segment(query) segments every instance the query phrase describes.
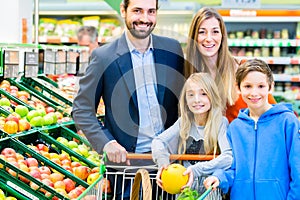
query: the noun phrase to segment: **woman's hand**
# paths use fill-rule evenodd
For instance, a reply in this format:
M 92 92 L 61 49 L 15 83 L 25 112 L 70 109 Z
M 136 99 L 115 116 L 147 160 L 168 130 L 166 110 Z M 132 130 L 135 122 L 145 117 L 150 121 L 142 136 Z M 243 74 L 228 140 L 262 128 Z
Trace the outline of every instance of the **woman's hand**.
M 161 188 L 163 188 L 162 185 L 161 175 L 163 170 L 166 169 L 167 169 L 168 165 L 164 164 L 166 165 L 164 165 L 161 167 L 160 168 L 157 173 L 156 177 L 156 181 L 157 185 Z
M 210 176 L 206 178 L 203 183 L 205 188 L 208 189 L 211 185 L 212 187 L 212 189 L 215 190 L 216 190 L 216 189 L 219 185 L 220 183 L 218 178 L 214 176 Z

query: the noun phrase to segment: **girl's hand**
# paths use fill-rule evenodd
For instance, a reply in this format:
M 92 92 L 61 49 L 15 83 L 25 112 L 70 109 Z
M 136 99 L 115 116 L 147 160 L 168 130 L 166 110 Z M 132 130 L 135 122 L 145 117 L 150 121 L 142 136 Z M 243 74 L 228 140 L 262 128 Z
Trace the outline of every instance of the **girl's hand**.
M 184 175 L 188 175 L 188 180 L 187 184 L 182 187 L 181 190 L 182 190 L 187 187 L 191 187 L 194 179 L 194 175 L 192 170 L 191 167 L 188 167 L 184 173 L 182 174 Z
M 166 165 L 166 164 L 162 166 L 158 171 L 156 177 L 156 181 L 157 185 L 161 188 L 163 188 L 162 185 L 161 175 L 163 170 L 166 169 L 167 169 L 168 165 Z
M 218 178 L 214 176 L 210 176 L 206 178 L 203 183 L 206 189 L 208 189 L 211 185 L 212 187 L 212 189 L 215 190 L 216 190 L 216 189 L 219 185 L 220 183 Z

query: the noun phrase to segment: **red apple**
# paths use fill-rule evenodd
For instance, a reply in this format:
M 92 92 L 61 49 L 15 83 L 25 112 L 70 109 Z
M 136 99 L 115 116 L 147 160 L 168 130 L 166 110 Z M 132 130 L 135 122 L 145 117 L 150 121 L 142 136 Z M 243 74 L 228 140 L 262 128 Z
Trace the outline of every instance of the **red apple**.
M 21 118 L 15 115 L 11 114 L 9 116 L 5 118 L 5 122 L 10 121 L 14 121 L 18 124 L 20 119 Z
M 67 165 L 71 167 L 71 161 L 68 159 L 63 159 L 65 160 L 61 160 L 61 165 Z
M 41 173 L 42 174 L 46 174 L 50 175 L 52 173 L 49 167 L 45 166 L 40 166 L 39 169 Z
M 65 189 L 67 193 L 68 191 L 68 194 L 71 190 L 75 189 L 76 185 L 75 181 L 74 181 L 69 178 L 64 179 L 63 181 L 65 184 Z
M 47 145 L 43 144 L 37 144 L 36 146 L 39 151 L 42 151 L 49 152 L 49 147 Z
M 64 179 L 64 175 L 60 173 L 56 172 L 55 172 L 51 174 L 50 175 L 50 180 L 54 183 L 58 181 L 62 181 Z
M 31 170 L 29 173 L 31 176 L 37 179 L 41 180 L 41 175 L 40 171 L 36 170 Z
M 34 166 L 38 167 L 38 162 L 36 158 L 30 157 L 26 159 L 27 162 L 27 166 L 30 167 Z
M 79 167 L 74 167 L 73 170 L 73 174 L 79 178 L 83 180 L 85 180 L 88 176 L 90 172 L 90 168 L 86 166 L 77 166 Z
M 71 166 L 72 168 L 81 166 L 81 163 L 77 162 L 78 161 L 73 161 L 71 164 Z
M 50 181 L 50 175 L 49 174 L 41 173 L 41 180 L 45 179 L 49 179 Z
M 62 165 L 62 169 L 63 168 L 68 171 L 72 173 L 73 173 L 73 172 L 72 168 L 68 165 Z
M 16 158 L 16 152 L 13 148 L 7 147 L 5 148 L 1 151 L 1 155 L 3 155 L 7 158 L 11 157 Z
M 55 112 L 55 109 L 53 107 L 49 106 L 48 106 L 45 108 L 46 112 L 46 113 Z

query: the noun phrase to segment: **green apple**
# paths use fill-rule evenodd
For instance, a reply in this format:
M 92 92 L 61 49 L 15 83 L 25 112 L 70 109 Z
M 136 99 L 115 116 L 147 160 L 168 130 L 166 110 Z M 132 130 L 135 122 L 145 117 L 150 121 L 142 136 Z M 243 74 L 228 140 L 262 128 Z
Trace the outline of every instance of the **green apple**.
M 41 109 L 37 109 L 37 111 L 39 114 L 39 116 L 43 116 L 42 117 L 46 115 L 46 113 L 45 109 L 39 108 Z
M 21 118 L 26 116 L 29 112 L 29 110 L 26 106 L 22 105 L 17 105 L 15 108 L 15 112 L 20 115 Z
M 52 116 L 51 116 L 47 114 L 44 116 L 43 115 L 44 123 L 45 126 L 53 124 L 54 121 Z
M 53 124 L 56 124 L 57 122 L 57 115 L 53 112 L 48 113 L 47 115 L 52 117 L 53 119 Z
M 7 98 L 1 98 L 0 101 L 0 106 L 10 106 L 11 104 L 9 99 Z
M 68 147 L 68 140 L 65 138 L 60 136 L 60 138 L 59 136 L 56 140 L 62 144 Z
M 71 149 L 80 155 L 83 156 L 81 152 L 78 147 L 76 147 L 74 148 Z
M 72 140 L 68 141 L 68 146 L 70 149 L 77 148 L 78 147 L 78 143 Z
M 81 155 L 82 155 L 87 158 L 89 155 L 89 151 L 87 146 L 83 144 L 79 144 L 81 145 L 77 145 L 79 146 L 77 147 L 81 153 Z
M 37 127 L 38 126 L 43 126 L 44 124 L 44 118 L 41 116 L 35 116 L 37 117 L 33 117 L 30 121 L 30 124 L 33 126 Z
M 26 116 L 27 120 L 29 121 L 33 118 L 39 116 L 39 114 L 37 110 L 31 110 L 31 112 L 30 110 Z

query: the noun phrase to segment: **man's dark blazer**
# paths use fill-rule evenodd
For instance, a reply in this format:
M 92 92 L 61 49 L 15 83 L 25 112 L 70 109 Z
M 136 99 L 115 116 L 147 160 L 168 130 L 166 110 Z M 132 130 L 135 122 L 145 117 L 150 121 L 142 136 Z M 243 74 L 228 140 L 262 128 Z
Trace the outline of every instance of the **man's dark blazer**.
M 82 130 L 96 151 L 101 153 L 105 144 L 111 140 L 115 140 L 125 148 L 129 152 L 135 152 L 136 145 L 139 126 L 139 115 L 134 76 L 131 57 L 126 40 L 125 33 L 121 37 L 110 43 L 104 45 L 94 50 L 91 56 L 91 61 L 84 76 L 80 80 L 80 88 L 77 95 L 74 100 L 72 114 L 74 121 L 78 128 Z M 182 74 L 184 62 L 183 53 L 180 44 L 176 40 L 164 37 L 158 36 L 152 34 L 154 60 L 156 73 L 158 101 L 161 107 L 165 128 L 170 126 L 178 119 L 178 100 L 183 84 L 184 79 Z M 105 106 L 104 127 L 100 124 L 96 116 L 96 111 L 101 97 L 103 98 Z

